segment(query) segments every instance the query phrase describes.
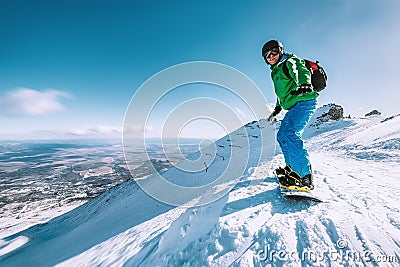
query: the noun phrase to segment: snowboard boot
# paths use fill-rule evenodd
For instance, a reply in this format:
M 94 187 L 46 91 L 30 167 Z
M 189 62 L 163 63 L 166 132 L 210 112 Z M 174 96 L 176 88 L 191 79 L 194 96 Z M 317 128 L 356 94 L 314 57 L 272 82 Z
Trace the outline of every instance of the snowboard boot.
M 313 184 L 312 183 L 312 175 L 310 174 L 305 175 L 304 177 L 300 177 L 300 175 L 296 172 L 292 170 L 290 173 L 285 176 L 285 179 L 281 178 L 280 180 L 278 176 L 278 178 L 282 188 L 284 188 L 290 190 L 294 190 L 299 191 L 308 192 L 314 188 Z M 281 183 L 281 179 L 283 182 Z
M 276 172 L 276 177 L 278 178 L 280 185 L 283 188 L 291 188 L 292 186 L 296 186 L 300 181 L 300 177 L 296 177 L 294 176 L 298 173 L 293 172 L 293 171 L 289 165 L 287 165 L 283 168 L 280 168 L 276 169 L 275 174 Z
M 287 165 L 283 168 L 279 167 L 279 168 L 275 170 L 276 176 L 278 177 L 288 175 L 291 171 L 292 173 L 292 170 L 290 166 L 288 165 Z
M 287 165 L 283 168 L 279 167 L 279 168 L 275 170 L 275 174 L 282 188 L 283 187 L 287 187 L 295 184 L 288 178 L 288 174 L 292 171 L 291 167 L 288 165 Z

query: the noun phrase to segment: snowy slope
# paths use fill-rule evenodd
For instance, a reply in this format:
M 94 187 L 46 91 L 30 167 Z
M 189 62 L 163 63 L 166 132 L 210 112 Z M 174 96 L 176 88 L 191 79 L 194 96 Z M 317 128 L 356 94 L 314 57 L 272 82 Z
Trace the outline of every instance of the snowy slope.
M 109 191 L 72 211 L 43 224 L 35 226 L 0 240 L 0 266 L 23 266 L 29 264 L 35 266 L 206 266 L 342 266 L 397 266 L 400 261 L 400 163 L 400 127 L 400 116 L 389 119 L 379 116 L 365 118 L 330 121 L 308 128 L 305 133 L 315 175 L 316 192 L 327 201 L 317 204 L 312 202 L 287 200 L 280 196 L 273 170 L 284 162 L 281 154 L 274 155 L 272 159 L 259 162 L 259 158 L 251 157 L 240 180 L 230 192 L 215 202 L 200 207 L 190 208 L 185 206 L 175 207 L 156 201 L 141 190 L 134 181 L 129 181 Z M 243 144 L 247 139 L 253 156 L 260 148 L 260 123 L 251 123 L 232 133 L 230 139 L 224 138 L 216 142 L 217 153 L 216 164 L 200 177 L 184 177 L 174 167 L 166 171 L 167 176 L 176 183 L 190 183 L 209 182 L 226 164 L 224 157 L 229 157 L 229 153 L 224 150 L 229 144 Z

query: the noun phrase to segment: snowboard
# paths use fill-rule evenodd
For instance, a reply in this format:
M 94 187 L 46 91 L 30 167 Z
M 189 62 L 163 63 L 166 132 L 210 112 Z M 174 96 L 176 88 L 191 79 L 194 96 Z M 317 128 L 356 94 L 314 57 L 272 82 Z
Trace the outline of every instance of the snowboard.
M 315 193 L 311 191 L 307 192 L 295 190 L 290 190 L 280 187 L 280 191 L 282 196 L 289 199 L 297 200 L 301 201 L 308 200 L 315 202 L 324 202 L 323 200 L 314 194 Z

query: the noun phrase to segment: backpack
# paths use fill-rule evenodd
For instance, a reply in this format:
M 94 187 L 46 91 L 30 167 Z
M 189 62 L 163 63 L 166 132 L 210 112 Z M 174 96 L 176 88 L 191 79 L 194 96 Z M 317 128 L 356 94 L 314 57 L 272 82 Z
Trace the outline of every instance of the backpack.
M 326 73 L 323 67 L 319 65 L 318 61 L 314 62 L 310 60 L 306 59 L 304 59 L 306 68 L 310 71 L 311 75 L 311 82 L 313 87 L 316 92 L 319 92 L 323 90 L 327 86 L 327 82 L 328 78 Z M 290 77 L 288 68 L 285 61 L 283 65 L 282 69 L 286 76 Z

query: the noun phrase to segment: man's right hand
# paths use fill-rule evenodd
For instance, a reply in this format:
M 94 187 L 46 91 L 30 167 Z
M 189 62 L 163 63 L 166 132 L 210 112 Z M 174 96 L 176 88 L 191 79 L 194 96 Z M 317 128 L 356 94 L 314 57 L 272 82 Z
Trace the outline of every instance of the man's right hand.
M 275 116 L 276 116 L 280 113 L 282 109 L 281 106 L 276 106 L 274 110 L 270 115 L 267 120 L 270 121 L 274 122 L 272 123 L 276 122 Z
M 271 113 L 267 120 L 270 121 L 272 121 L 274 118 L 273 113 Z

